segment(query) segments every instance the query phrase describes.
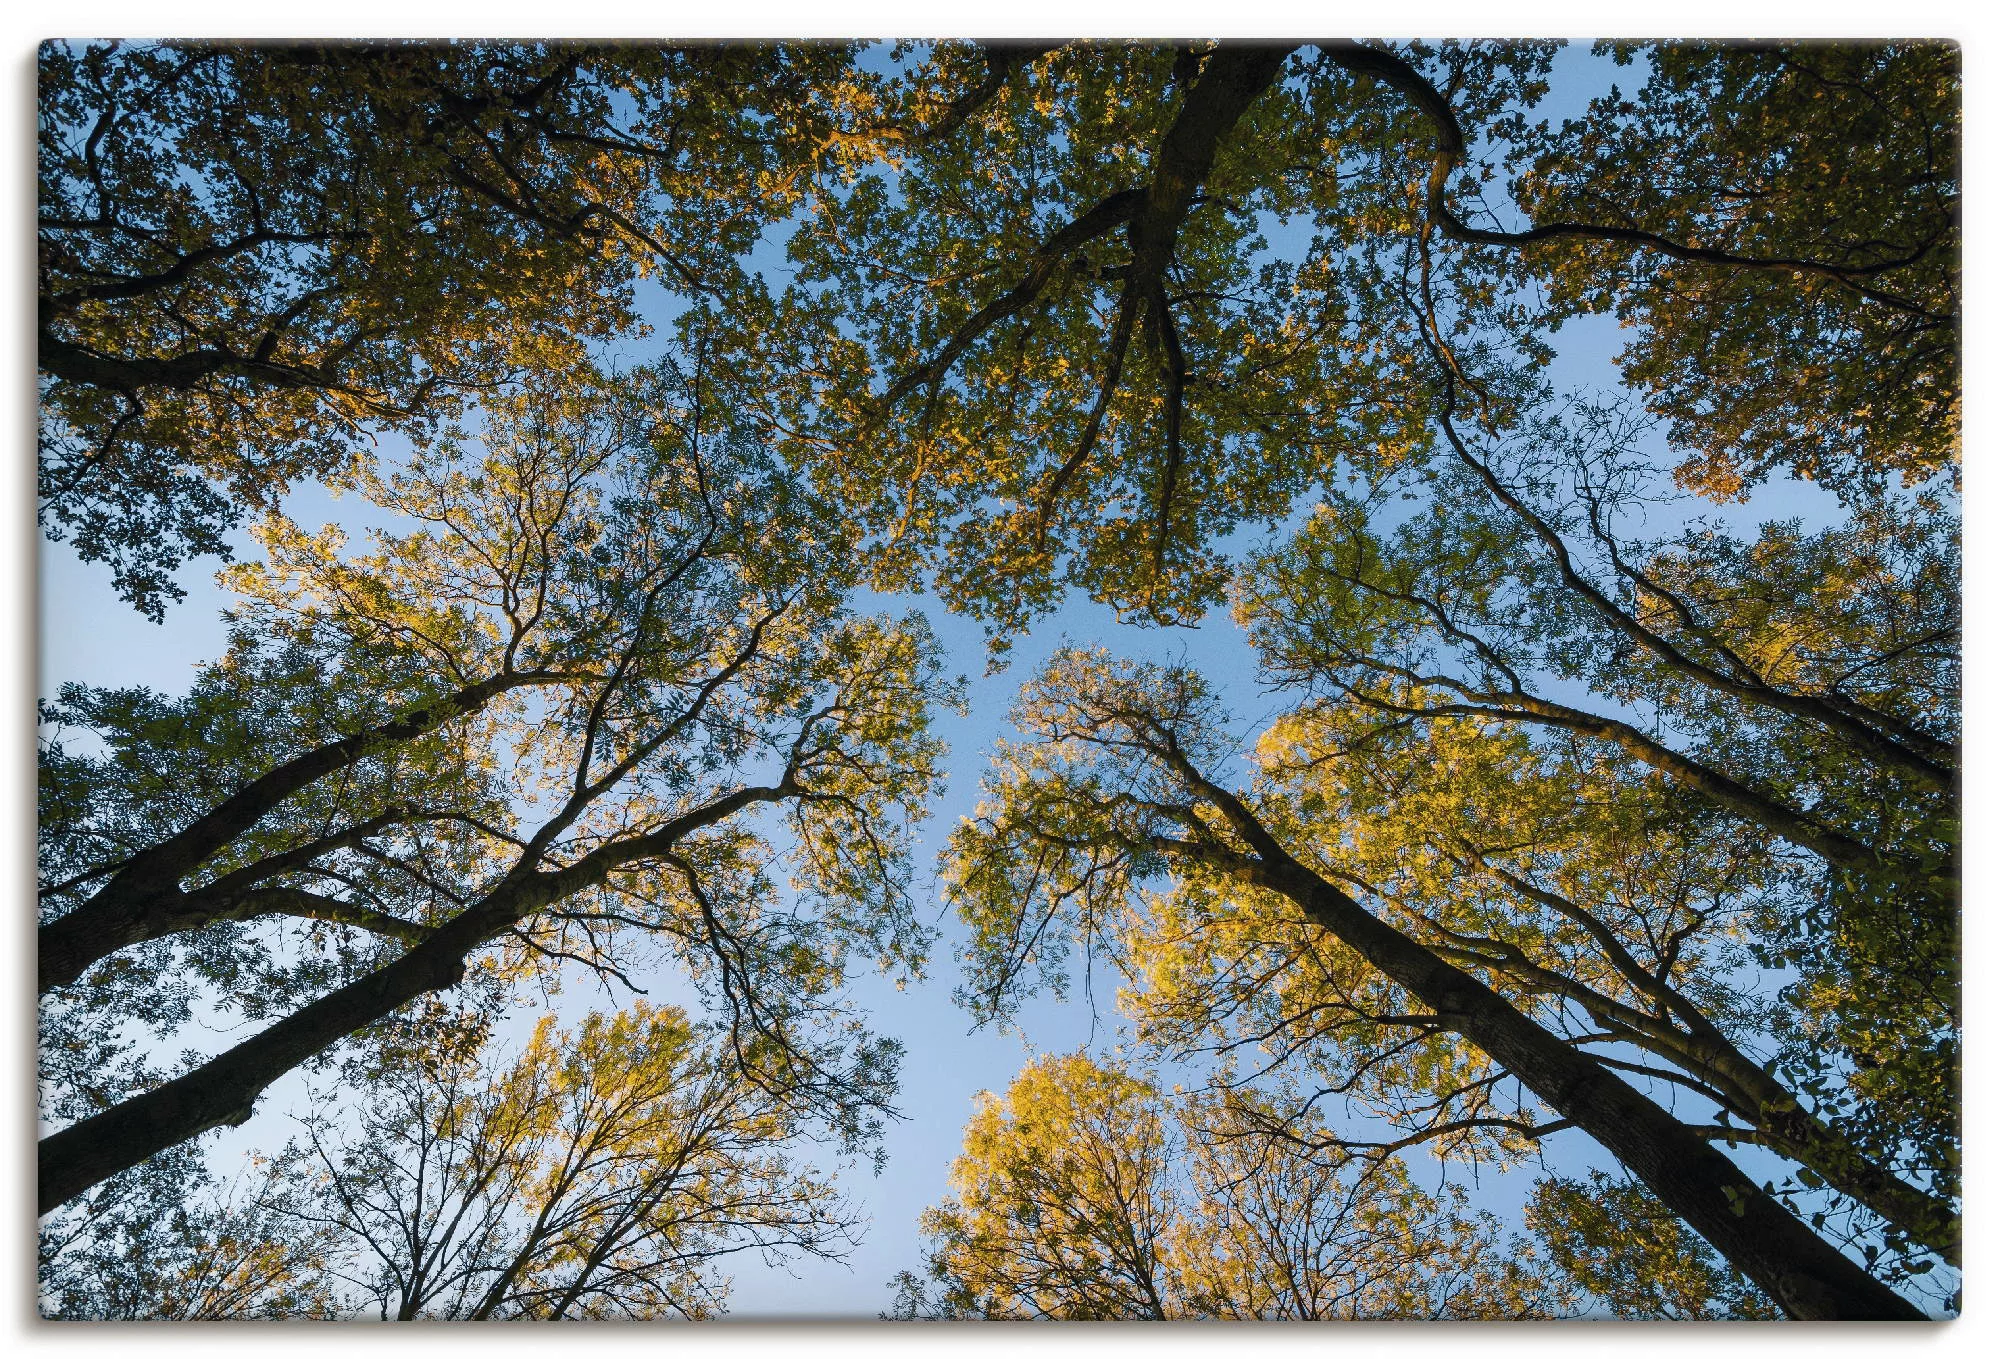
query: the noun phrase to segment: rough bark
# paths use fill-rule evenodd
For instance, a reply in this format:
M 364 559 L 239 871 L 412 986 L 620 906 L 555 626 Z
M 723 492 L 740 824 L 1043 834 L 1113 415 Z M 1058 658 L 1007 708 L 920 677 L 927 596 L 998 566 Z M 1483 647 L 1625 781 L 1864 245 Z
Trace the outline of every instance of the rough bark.
M 381 1019 L 417 996 L 456 985 L 463 978 L 466 955 L 493 933 L 511 923 L 505 910 L 488 904 L 456 918 L 427 941 L 394 962 L 328 994 L 186 1074 L 40 1140 L 39 1150 L 38 1212 L 47 1213 L 99 1183 L 160 1151 L 219 1126 L 240 1124 L 250 1117 L 258 1097 L 276 1079 L 343 1037 Z

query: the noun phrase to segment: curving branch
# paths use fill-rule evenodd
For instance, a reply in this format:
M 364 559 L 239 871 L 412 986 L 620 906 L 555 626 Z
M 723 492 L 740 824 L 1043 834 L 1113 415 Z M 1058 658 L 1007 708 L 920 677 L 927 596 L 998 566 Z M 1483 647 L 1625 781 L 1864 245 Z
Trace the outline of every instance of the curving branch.
M 1025 310 L 1038 299 L 1062 263 L 1083 245 L 1106 234 L 1128 221 L 1141 204 L 1142 194 L 1137 189 L 1113 193 L 1050 235 L 1032 256 L 1027 272 L 1013 288 L 980 308 L 959 325 L 931 358 L 893 382 L 879 402 L 883 413 L 913 391 L 937 385 L 972 344 L 994 326 Z
M 1014 287 L 968 316 L 930 358 L 892 383 L 878 405 L 883 413 L 917 388 L 936 386 L 974 342 L 996 325 L 1024 311 L 1039 298 L 1065 259 L 1085 245 L 1123 224 L 1131 251 L 1130 262 L 1117 271 L 1122 281 L 1113 330 L 1106 345 L 1095 400 L 1078 440 L 1035 494 L 1034 531 L 1043 543 L 1058 502 L 1094 454 L 1111 401 L 1119 388 L 1132 335 L 1146 314 L 1150 331 L 1165 355 L 1170 391 L 1168 468 L 1160 511 L 1159 558 L 1164 559 L 1164 535 L 1180 464 L 1180 402 L 1186 374 L 1164 284 L 1178 235 L 1214 165 L 1223 144 L 1255 100 L 1278 80 L 1293 47 L 1225 44 L 1210 51 L 1152 159 L 1147 187 L 1115 192 L 1050 236 L 1032 257 L 1028 271 Z
M 429 927 L 347 901 L 294 887 L 267 887 L 254 889 L 240 894 L 227 918 L 242 919 L 270 915 L 281 915 L 346 925 L 409 945 L 421 944 L 432 932 Z
M 1247 852 L 1205 846 L 1203 858 L 1249 882 L 1277 892 L 1456 1027 L 1558 1112 L 1618 1156 L 1649 1188 L 1794 1317 L 1918 1318 L 1917 1310 L 1814 1234 L 1753 1184 L 1732 1162 L 1600 1063 L 1534 1023 L 1482 983 L 1366 910 L 1351 896 L 1292 857 L 1241 798 L 1211 781 L 1178 748 L 1162 746 L 1155 757 L 1220 814 L 1246 844 Z
M 1842 265 L 1802 258 L 1750 256 L 1678 241 L 1634 227 L 1566 221 L 1541 223 L 1518 233 L 1474 227 L 1457 214 L 1446 196 L 1451 174 L 1467 160 L 1465 133 L 1447 97 L 1409 63 L 1389 51 L 1346 40 L 1319 43 L 1319 50 L 1332 62 L 1354 73 L 1369 76 L 1405 96 L 1432 125 L 1436 146 L 1427 188 L 1427 214 L 1447 236 L 1462 242 L 1516 249 L 1545 241 L 1580 240 L 1627 244 L 1686 262 L 1714 267 L 1826 278 L 1866 299 L 1914 317 L 1932 326 L 1957 327 L 1956 313 L 1936 313 L 1909 298 L 1888 292 L 1868 282 L 1882 274 L 1917 262 L 1933 248 L 1930 242 L 1903 256 L 1867 265 Z
M 797 790 L 783 779 L 778 785 L 742 787 L 664 822 L 646 834 L 604 845 L 564 868 L 544 869 L 526 861 L 481 899 L 433 929 L 428 937 L 397 959 L 328 993 L 183 1075 L 43 1138 L 39 1144 L 39 1212 L 46 1212 L 159 1151 L 216 1127 L 246 1122 L 262 1092 L 277 1078 L 356 1030 L 385 1017 L 417 996 L 458 985 L 473 952 L 552 904 L 601 885 L 613 871 L 629 863 L 664 856 L 683 840 L 756 804 L 782 801 Z

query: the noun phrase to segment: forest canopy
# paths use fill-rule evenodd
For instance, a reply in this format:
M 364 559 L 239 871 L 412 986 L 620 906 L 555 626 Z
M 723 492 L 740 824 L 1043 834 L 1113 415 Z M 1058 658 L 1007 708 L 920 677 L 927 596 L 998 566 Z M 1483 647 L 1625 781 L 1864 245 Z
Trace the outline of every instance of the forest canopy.
M 968 1023 L 1014 1025 L 1076 984 L 1116 983 L 1116 1047 L 1038 1055 L 979 1105 L 891 1306 L 899 1317 L 1921 1317 L 1956 1311 L 1960 1249 L 1959 51 L 1946 43 L 1355 42 L 50 44 L 39 63 L 40 523 L 147 620 L 172 629 L 217 558 L 228 640 L 181 688 L 80 676 L 41 696 L 41 1306 L 55 1316 L 696 1317 L 721 1307 L 725 1258 L 843 1257 L 863 1213 L 821 1167 L 882 1154 L 887 1120 L 957 1125 L 961 1110 L 899 1098 L 903 1044 L 855 999 L 867 972 L 915 983 L 947 938 Z M 966 669 L 1028 654 L 1012 715 L 947 753 Z M 1042 627 L 1075 599 L 1116 615 L 1105 636 L 1044 645 Z M 1489 1170 L 1531 1185 L 1506 1222 L 1465 1194 Z M 224 1126 L 260 1167 L 225 1190 L 206 1159 Z M 948 655 L 937 634 L 956 615 L 983 631 L 983 655 Z M 1133 638 L 1200 638 L 1177 662 L 1135 654 Z M 556 999 L 567 980 L 614 1001 L 587 1016 Z M 636 998 L 665 977 L 693 1010 Z

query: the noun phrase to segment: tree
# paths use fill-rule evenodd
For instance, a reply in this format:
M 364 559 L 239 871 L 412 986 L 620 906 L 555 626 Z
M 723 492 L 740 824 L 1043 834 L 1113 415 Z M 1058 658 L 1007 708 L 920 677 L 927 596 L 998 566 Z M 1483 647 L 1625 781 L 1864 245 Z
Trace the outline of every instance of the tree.
M 1150 1081 L 1079 1053 L 1044 1057 L 1021 1071 L 1004 1096 L 985 1096 L 969 1125 L 952 1175 L 954 1197 L 923 1215 L 934 1296 L 911 1274 L 901 1279 L 901 1315 L 1107 1319 L 1263 1318 L 1268 1319 L 1513 1318 L 1550 1315 L 1561 1307 L 1529 1260 L 1499 1253 L 1496 1222 L 1416 1190 L 1397 1161 L 1359 1166 L 1303 1156 L 1255 1132 L 1220 1095 L 1166 1096 Z
M 1917 1311 L 1797 1220 L 1698 1133 L 1622 1079 L 1616 1069 L 1533 1019 L 1473 973 L 1358 901 L 1345 883 L 1323 871 L 1280 792 L 1238 794 L 1211 773 L 1231 744 L 1201 681 L 1188 673 L 1111 664 L 1104 656 L 1064 652 L 1025 694 L 1015 721 L 1039 740 L 1003 749 L 981 817 L 957 835 L 954 892 L 975 935 L 975 984 L 990 1007 L 1018 1000 L 1033 968 L 1059 969 L 1068 931 L 1111 944 L 1143 878 L 1164 869 L 1206 884 L 1216 896 L 1274 899 L 1257 913 L 1299 919 L 1333 954 L 1326 965 L 1367 983 L 1377 976 L 1389 986 L 1375 1010 L 1387 1025 L 1463 1040 L 1469 1060 L 1491 1061 L 1519 1082 L 1564 1125 L 1577 1127 L 1599 1142 L 1791 1316 L 1916 1318 Z
M 512 1066 L 482 1068 L 465 1054 L 378 1071 L 365 1085 L 368 1101 L 352 1124 L 326 1113 L 309 1120 L 305 1138 L 278 1157 L 274 1211 L 327 1236 L 345 1306 L 394 1319 L 498 1320 L 705 1317 L 720 1311 L 728 1289 L 713 1267 L 729 1254 L 755 1250 L 771 1260 L 795 1252 L 838 1258 L 854 1228 L 831 1185 L 789 1163 L 804 1130 L 772 1073 L 741 1070 L 726 1046 L 675 1009 L 637 1004 L 614 1015 L 592 1014 L 567 1032 L 546 1015 Z
M 836 991 L 853 950 L 912 967 L 924 943 L 905 896 L 904 829 L 932 783 L 939 745 L 924 730 L 938 662 L 921 623 L 851 617 L 840 604 L 840 537 L 750 445 L 665 381 L 652 387 L 531 392 L 492 405 L 480 439 L 421 447 L 402 473 L 369 480 L 371 497 L 426 526 L 350 557 L 336 531 L 307 534 L 278 519 L 265 531 L 272 560 L 232 574 L 245 602 L 232 651 L 181 704 L 110 704 L 94 711 L 142 719 L 103 732 L 108 755 L 55 761 L 63 811 L 44 826 L 53 879 L 44 929 L 65 1021 L 44 1047 L 73 1050 L 60 1034 L 148 1015 L 144 984 L 119 1014 L 125 949 L 224 950 L 222 970 L 275 956 L 264 932 L 303 916 L 308 944 L 332 926 L 376 941 L 294 974 L 277 1022 L 162 1084 L 150 1072 L 41 1144 L 43 1209 L 210 1127 L 244 1120 L 269 1082 L 418 998 L 486 969 L 576 958 L 614 974 L 636 938 L 687 962 L 729 1012 L 740 1044 L 762 1043 L 851 1136 L 861 1136 L 893 1070 L 893 1046 L 843 1032 Z M 766 804 L 784 811 L 794 898 L 782 905 L 764 868 L 777 853 L 747 818 Z M 292 677 L 250 704 L 227 702 L 282 662 Z
M 1324 44 L 1315 47 L 1078 45 L 1024 51 L 939 44 L 884 97 L 903 130 L 893 163 L 803 226 L 789 247 L 802 266 L 786 327 L 808 338 L 761 360 L 766 420 L 784 431 L 786 450 L 884 539 L 876 582 L 902 586 L 931 571 L 948 599 L 1011 633 L 1075 585 L 1141 619 L 1185 623 L 1221 600 L 1229 570 L 1222 539 L 1238 526 L 1281 523 L 1300 494 L 1335 485 L 1348 468 L 1376 469 L 1437 453 L 1425 328 L 1410 304 L 1419 254 L 1464 336 L 1545 363 L 1563 320 L 1611 311 L 1638 328 L 1623 365 L 1686 443 L 1688 484 L 1728 499 L 1773 472 L 1821 478 L 1844 495 L 1956 467 L 1956 53 L 1941 44 L 1856 44 L 1812 49 L 1627 45 L 1618 54 L 1648 67 L 1638 95 L 1610 94 L 1558 128 L 1530 121 L 1555 49 L 1545 44 Z
M 1798 1160 L 1946 1259 L 1956 1261 L 1957 876 L 1956 541 L 1936 500 L 1867 506 L 1841 526 L 1808 535 L 1796 521 L 1766 525 L 1749 541 L 1702 521 L 1660 540 L 1634 540 L 1618 530 L 1642 506 L 1667 505 L 1630 449 L 1539 447 L 1510 456 L 1504 475 L 1450 430 L 1470 475 L 1430 474 L 1427 505 L 1388 534 L 1370 528 L 1365 503 L 1331 503 L 1285 548 L 1257 558 L 1241 609 L 1271 673 L 1312 697 L 1274 744 L 1271 763 L 1337 827 L 1385 815 L 1395 829 L 1358 859 L 1328 846 L 1362 882 L 1412 881 L 1411 814 L 1434 823 L 1418 835 L 1504 909 L 1425 907 L 1426 885 L 1396 893 L 1446 933 L 1435 941 L 1536 991 L 1565 984 L 1598 1024 L 1632 1036 L 1633 1008 L 1680 1032 L 1632 1040 L 1681 1067 L 1699 1090 L 1740 1082 L 1717 1103 L 1759 1142 Z M 1674 967 L 1693 972 L 1719 916 L 1759 940 L 1751 961 L 1800 973 L 1766 1023 L 1791 1088 L 1749 1058 L 1668 979 Z M 1590 932 L 1623 1017 L 1603 1007 L 1607 990 L 1549 952 L 1549 911 Z M 1547 834 L 1578 790 L 1631 805 L 1639 820 Z M 1519 818 L 1520 768 L 1556 759 L 1533 818 Z M 1610 884 L 1621 896 L 1622 927 L 1596 907 Z M 1719 1016 L 1743 1009 L 1722 989 L 1707 1003 Z M 1558 886 L 1546 868 L 1585 875 Z M 1826 1117 L 1800 1107 L 1810 1093 Z
M 639 331 L 639 287 L 659 284 L 685 299 L 724 297 L 742 283 L 741 257 L 840 157 L 854 89 L 848 49 L 832 45 L 655 47 L 477 42 L 292 45 L 50 43 L 41 48 L 38 363 L 44 376 L 41 479 L 44 524 L 87 559 L 111 562 L 119 592 L 154 619 L 179 592 L 169 575 L 190 554 L 228 554 L 222 534 L 302 478 L 352 479 L 384 430 L 428 431 L 519 373 L 573 367 L 604 341 Z
M 1956 472 L 1962 400 L 1959 279 L 1960 59 L 1950 42 L 1809 44 L 1687 43 L 1606 46 L 1623 65 L 1643 58 L 1641 86 L 1629 96 L 1614 90 L 1536 145 L 1523 143 L 1520 202 L 1538 223 L 1571 214 L 1743 256 L 1773 256 L 1763 268 L 1704 267 L 1706 261 L 1635 250 L 1616 275 L 1581 250 L 1564 259 L 1532 245 L 1521 256 L 1520 275 L 1544 282 L 1547 301 L 1536 322 L 1609 310 L 1634 329 L 1620 365 L 1628 387 L 1643 392 L 1687 455 L 1677 479 L 1717 500 L 1740 498 L 1751 484 L 1784 469 L 1852 494 Z
M 880 558 L 889 580 L 929 558 L 945 595 L 1006 633 L 1075 585 L 1155 622 L 1187 621 L 1218 600 L 1230 572 L 1216 539 L 1241 523 L 1274 522 L 1350 473 L 1435 502 L 1439 530 L 1419 590 L 1389 579 L 1299 581 L 1289 607 L 1328 622 L 1330 668 L 1374 666 L 1370 701 L 1533 724 L 1604 743 L 1764 832 L 1796 872 L 1754 893 L 1761 962 L 1805 974 L 1773 1021 L 1785 1082 L 1736 1052 L 1755 1133 L 1859 1193 L 1901 1233 L 1955 1258 L 1957 1000 L 1955 515 L 1948 490 L 1958 458 L 1956 53 L 1942 44 L 1620 47 L 1647 70 L 1635 98 L 1614 91 L 1559 128 L 1528 122 L 1550 64 L 1546 47 L 1327 43 L 1303 47 L 941 49 L 909 84 L 911 113 L 935 113 L 923 85 L 966 90 L 911 133 L 893 174 L 793 242 L 809 274 L 794 314 L 830 309 L 814 285 L 837 287 L 839 313 L 874 325 L 833 339 L 802 385 L 827 418 L 789 443 L 903 551 Z M 1634 542 L 1621 526 L 1662 489 L 1636 473 L 1630 434 L 1596 443 L 1621 415 L 1571 404 L 1544 374 L 1562 321 L 1610 311 L 1637 331 L 1621 365 L 1663 419 L 1681 488 L 1728 500 L 1775 473 L 1821 480 L 1852 519 L 1824 536 L 1776 525 L 1751 545 L 1697 527 L 1682 543 Z M 1391 692 L 1423 675 L 1441 639 L 1459 652 L 1438 696 Z M 1606 703 L 1563 702 L 1549 683 L 1589 683 Z M 1388 518 L 1386 493 L 1355 505 L 1345 524 Z M 1394 620 L 1387 649 L 1373 645 L 1371 611 Z M 1495 179 L 1510 205 L 1479 200 Z
M 593 1014 L 567 1033 L 546 1016 L 510 1067 L 481 1059 L 494 1014 L 426 1007 L 384 1025 L 372 1050 L 353 1060 L 363 1102 L 343 1110 L 328 1102 L 305 1119 L 306 1133 L 220 1196 L 189 1147 L 177 1148 L 118 1178 L 44 1224 L 44 1312 L 78 1319 L 328 1317 L 374 1311 L 399 1319 L 711 1316 L 728 1292 L 714 1264 L 739 1251 L 839 1255 L 854 1228 L 831 1186 L 789 1161 L 807 1132 L 772 1071 L 745 1073 L 718 1038 L 673 1008 L 638 1004 L 615 1015 Z M 181 1172 L 186 1182 L 118 1185 L 135 1175 L 161 1181 Z
M 1171 1156 L 1167 1119 L 1152 1088 L 1119 1070 L 1102 1068 L 1081 1054 L 1046 1058 L 1022 1071 L 1003 1098 L 985 1097 L 966 1130 L 964 1151 L 952 1167 L 955 1199 L 925 1213 L 921 1229 L 936 1243 L 928 1270 L 945 1288 L 942 1304 L 947 1312 L 980 1316 L 1044 1316 L 1065 1319 L 1164 1319 L 1184 1312 L 1164 1257 L 1175 1214 L 1166 1175 Z

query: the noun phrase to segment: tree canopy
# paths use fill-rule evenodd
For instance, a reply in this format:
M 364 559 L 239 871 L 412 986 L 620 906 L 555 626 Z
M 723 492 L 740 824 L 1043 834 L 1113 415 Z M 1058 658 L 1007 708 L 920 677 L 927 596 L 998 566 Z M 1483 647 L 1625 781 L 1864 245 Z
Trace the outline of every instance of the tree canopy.
M 824 417 L 800 431 L 811 464 L 897 546 L 877 573 L 898 582 L 929 560 L 955 602 L 1019 628 L 1071 583 L 1142 617 L 1182 621 L 1220 600 L 1229 569 L 1218 540 L 1238 526 L 1281 522 L 1300 493 L 1430 453 L 1445 357 L 1437 327 L 1536 372 L 1564 320 L 1610 311 L 1637 330 L 1621 361 L 1626 381 L 1667 415 L 1694 488 L 1727 497 L 1774 471 L 1799 473 L 1847 493 L 1956 465 L 1956 52 L 1937 43 L 1777 50 L 1676 44 L 1632 99 L 1614 92 L 1554 127 L 1527 109 L 1547 88 L 1551 43 L 1323 44 L 1295 47 L 1074 44 L 1038 53 L 942 45 L 905 73 L 902 96 L 919 131 L 897 143 L 894 168 L 810 221 L 789 247 L 803 267 L 787 323 L 826 330 L 825 357 L 801 367 L 789 404 Z M 935 127 L 922 119 L 938 87 L 968 92 Z M 1681 172 L 1660 182 L 1661 146 Z
M 957 833 L 955 894 L 974 931 L 975 984 L 987 1005 L 1015 1006 L 1036 977 L 1062 967 L 1070 935 L 1104 947 L 1132 974 L 1171 993 L 1188 984 L 1197 994 L 1195 1022 L 1306 1068 L 1322 1096 L 1351 1095 L 1392 1121 L 1418 1125 L 1380 1152 L 1445 1137 L 1474 1144 L 1496 1133 L 1503 1153 L 1575 1127 L 1602 1144 L 1791 1315 L 1915 1315 L 1792 1217 L 1707 1140 L 1730 1134 L 1690 1126 L 1625 1079 L 1624 1070 L 1658 1078 L 1660 1069 L 1591 1051 L 1592 1042 L 1628 1042 L 1706 1073 L 1724 1062 L 1728 1040 L 1674 992 L 1667 964 L 1647 971 L 1600 921 L 1588 942 L 1650 984 L 1640 1006 L 1621 1005 L 1475 921 L 1405 916 L 1400 896 L 1346 870 L 1338 849 L 1365 821 L 1334 819 L 1330 855 L 1283 785 L 1234 790 L 1215 767 L 1232 746 L 1221 714 L 1197 676 L 1064 652 L 1025 694 L 1017 722 L 1037 739 L 1003 750 L 979 818 Z M 1921 1215 L 1912 1223 L 1942 1251 L 1955 1254 L 1955 1226 Z M 1800 1106 L 1783 1088 L 1760 1087 L 1759 1111 L 1793 1116 Z M 1178 889 L 1161 903 L 1144 884 L 1170 871 Z M 1529 905 L 1546 908 L 1564 900 L 1526 885 Z M 1882 1189 L 1924 1203 L 1922 1190 L 1898 1181 Z M 1573 1030 L 1571 1004 L 1602 1029 Z M 1582 907 L 1559 915 L 1595 919 Z
M 1077 1054 L 1045 1057 L 1022 1071 L 1004 1094 L 985 1101 L 966 1128 L 964 1151 L 953 1167 L 954 1197 L 923 1216 L 935 1296 L 913 1275 L 903 1279 L 902 1315 L 1077 1319 L 1523 1319 L 1559 1315 L 1567 1294 L 1527 1256 L 1501 1242 L 1492 1216 L 1464 1212 L 1461 1191 L 1443 1201 L 1414 1187 L 1400 1162 L 1329 1164 L 1262 1136 L 1241 1102 L 1165 1093 L 1143 1077 Z
M 539 1231 L 599 1193 L 552 1189 L 544 1094 L 613 1099 L 604 1052 L 646 1049 L 678 1118 L 725 1089 L 756 1106 L 738 1141 L 869 1147 L 895 1089 L 897 1048 L 847 997 L 857 965 L 917 976 L 934 934 L 913 863 L 918 823 L 946 781 L 933 716 L 959 696 L 916 593 L 985 627 L 989 664 L 1074 594 L 1147 627 L 1223 630 L 1264 696 L 1252 722 L 1202 669 L 1072 645 L 1029 677 L 976 811 L 948 838 L 939 891 L 959 915 L 967 1007 L 1002 1023 L 1082 963 L 1119 973 L 1126 1050 L 1037 1059 L 977 1113 L 901 1313 L 997 1316 L 1917 1315 L 1955 1307 L 1960 1181 L 1959 53 L 1948 43 L 1421 43 L 439 44 L 47 43 L 40 56 L 41 520 L 146 617 L 168 620 L 190 558 L 227 556 L 228 644 L 183 690 L 70 682 L 43 697 L 40 850 L 45 1303 L 68 1314 L 139 1315 L 170 1285 L 193 1315 L 373 1307 L 387 1315 L 703 1314 L 722 1291 L 685 1270 L 676 1229 Z M 359 1127 L 323 1123 L 276 1163 L 335 1195 L 214 1197 L 195 1145 L 294 1071 L 355 1091 Z M 707 1020 L 642 1006 L 542 1029 L 506 1072 L 481 1055 L 485 1027 L 579 974 L 631 991 L 663 967 L 689 979 Z M 1521 1239 L 1410 1176 L 1426 1156 L 1447 1176 L 1543 1160 Z M 827 1252 L 847 1212 L 810 1176 L 761 1239 Z M 423 1242 L 338 1287 L 310 1276 L 334 1239 Z M 397 1192 L 410 1154 L 476 1175 L 446 1200 Z M 677 1154 L 640 1134 L 634 1171 L 605 1172 L 628 1207 Z M 342 524 L 309 523 L 293 491 L 314 482 L 345 495 Z M 248 1031 L 175 1057 L 216 1016 Z
M 226 987 L 220 1002 L 276 1024 L 156 1088 L 113 1102 L 43 1142 L 44 1208 L 205 1128 L 243 1120 L 269 1082 L 428 992 L 457 985 L 472 967 L 517 970 L 572 957 L 617 975 L 635 938 L 697 967 L 737 1021 L 738 1042 L 789 1065 L 858 1131 L 888 1080 L 893 1051 L 870 1040 L 827 1054 L 816 1036 L 852 951 L 911 967 L 924 935 L 907 902 L 904 825 L 921 811 L 939 748 L 924 730 L 939 663 L 921 622 L 850 616 L 820 556 L 840 543 L 807 536 L 807 510 L 753 446 L 703 431 L 663 378 L 644 395 L 630 387 L 494 405 L 479 439 L 443 441 L 370 490 L 423 526 L 351 554 L 337 529 L 310 534 L 279 518 L 266 527 L 269 561 L 235 571 L 244 600 L 230 656 L 206 671 L 185 701 L 72 689 L 48 716 L 57 723 L 89 722 L 107 754 L 51 757 L 44 840 L 51 878 L 42 985 L 54 995 L 44 1050 L 58 1056 L 126 1018 L 170 1031 L 189 1014 L 154 1004 L 144 981 L 182 952 Z M 766 869 L 776 851 L 749 818 L 764 805 L 783 810 L 793 900 L 781 902 Z M 304 943 L 303 962 L 275 970 L 271 928 Z
M 249 1182 L 205 1199 L 197 1189 L 170 1220 L 153 1224 L 142 1257 L 117 1258 L 118 1224 L 103 1208 L 146 1204 L 144 1194 L 112 1195 L 45 1243 L 42 1280 L 56 1316 L 194 1319 L 355 1315 L 438 1320 L 703 1317 L 718 1311 L 729 1289 L 716 1264 L 737 1252 L 838 1254 L 852 1244 L 853 1225 L 832 1187 L 787 1159 L 802 1137 L 805 1108 L 746 1076 L 721 1045 L 675 1009 L 637 1003 L 618 1015 L 589 1014 L 572 1033 L 545 1016 L 511 1066 L 481 1056 L 492 1013 L 423 1010 L 419 1023 L 400 1022 L 370 1061 L 363 1109 L 347 1118 L 331 1099 L 303 1118 L 304 1129 Z
M 480 1070 L 463 1052 L 380 1073 L 359 1125 L 349 1129 L 322 1115 L 275 1163 L 273 1207 L 300 1231 L 326 1231 L 335 1273 L 383 1319 L 640 1319 L 711 1316 L 728 1293 L 716 1263 L 737 1252 L 836 1254 L 851 1242 L 852 1223 L 833 1188 L 787 1161 L 803 1109 L 739 1070 L 724 1048 L 675 1009 L 637 1003 L 619 1015 L 590 1014 L 571 1032 L 544 1016 L 516 1061 L 497 1070 Z
M 595 342 L 640 328 L 639 286 L 657 276 L 685 294 L 725 296 L 739 283 L 742 255 L 840 155 L 847 51 L 838 47 L 604 46 L 505 43 L 285 45 L 49 43 L 41 54 L 38 362 L 44 375 L 42 488 L 44 520 L 88 558 L 112 563 L 121 594 L 156 617 L 178 590 L 168 575 L 189 553 L 215 554 L 244 512 L 269 508 L 295 479 L 348 477 L 385 430 L 425 430 L 521 373 L 574 368 Z

